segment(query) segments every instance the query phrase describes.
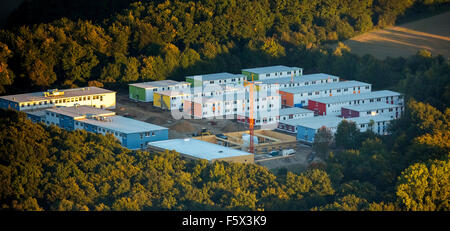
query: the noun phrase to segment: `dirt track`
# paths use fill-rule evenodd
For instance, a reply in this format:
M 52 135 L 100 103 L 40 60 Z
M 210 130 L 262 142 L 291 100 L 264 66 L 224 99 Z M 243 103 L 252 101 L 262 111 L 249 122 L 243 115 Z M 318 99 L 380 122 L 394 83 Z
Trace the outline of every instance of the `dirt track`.
M 383 59 L 387 57 L 407 57 L 416 54 L 418 50 L 425 49 L 430 51 L 434 57 L 440 54 L 447 58 L 450 58 L 450 11 L 442 14 L 408 23 L 396 26 L 392 26 L 381 30 L 375 30 L 355 37 L 344 42 L 350 48 L 353 53 L 360 55 L 370 54 L 378 58 Z

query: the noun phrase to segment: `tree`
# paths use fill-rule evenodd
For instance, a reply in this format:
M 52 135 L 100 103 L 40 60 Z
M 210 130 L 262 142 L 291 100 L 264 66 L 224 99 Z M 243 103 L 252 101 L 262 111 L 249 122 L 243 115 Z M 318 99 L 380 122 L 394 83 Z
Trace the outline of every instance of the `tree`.
M 62 68 L 65 72 L 69 80 L 73 81 L 77 81 L 83 83 L 91 76 L 91 71 L 99 62 L 97 58 L 93 53 L 92 49 L 82 47 L 74 41 L 71 41 L 68 45 L 66 49 L 63 53 L 64 54 L 61 61 L 62 63 Z
M 4 87 L 4 86 L 11 85 L 13 82 L 15 76 L 13 72 L 9 69 L 8 64 L 8 59 L 12 57 L 12 52 L 8 47 L 6 44 L 0 42 L 0 94 L 5 93 L 6 91 Z
M 314 138 L 313 149 L 321 159 L 325 160 L 328 156 L 330 148 L 330 147 L 333 143 L 333 135 L 330 130 L 325 127 L 320 127 L 316 133 Z
M 397 202 L 402 209 L 410 211 L 448 211 L 450 208 L 449 200 L 450 202 L 450 159 L 445 161 L 439 161 L 435 160 L 424 163 L 417 163 L 412 165 L 402 172 L 401 176 L 399 178 L 396 188 Z
M 326 211 L 360 211 L 367 208 L 368 207 L 368 203 L 366 199 L 362 198 L 360 198 L 352 194 L 343 197 L 339 199 L 335 202 L 333 203 L 320 208 L 319 210 Z
M 348 149 L 356 149 L 357 147 L 357 140 L 360 133 L 356 126 L 357 125 L 353 122 L 345 120 L 339 123 L 335 136 L 335 142 L 337 147 L 340 147 Z

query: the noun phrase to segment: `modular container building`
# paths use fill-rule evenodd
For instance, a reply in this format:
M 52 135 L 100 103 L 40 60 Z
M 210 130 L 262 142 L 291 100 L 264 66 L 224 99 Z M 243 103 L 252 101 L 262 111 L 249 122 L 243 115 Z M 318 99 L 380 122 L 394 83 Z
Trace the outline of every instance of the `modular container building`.
M 296 126 L 297 140 L 313 143 L 314 141 L 314 137 L 318 129 L 322 127 L 326 127 L 332 134 L 336 133 L 338 125 L 344 120 L 350 121 L 355 123 L 357 128 L 360 132 L 364 132 L 368 130 L 372 130 L 375 134 L 384 135 L 388 134 L 387 126 L 392 119 L 389 116 L 379 115 L 377 116 L 363 117 L 359 117 L 344 119 L 340 117 L 326 116 L 318 116 L 295 121 L 290 121 L 291 125 Z
M 186 100 L 190 99 L 191 95 L 189 91 L 161 91 L 159 92 L 154 92 L 153 102 L 153 106 L 160 108 L 164 110 L 183 110 L 183 106 L 184 100 Z
M 309 117 L 297 119 L 290 119 L 283 121 L 280 122 L 277 129 L 283 131 L 297 134 L 298 132 L 298 126 L 302 124 L 311 124 L 311 126 L 317 126 L 320 128 L 321 126 L 325 126 L 333 128 L 333 127 L 337 126 L 342 119 L 343 118 L 332 116 L 311 116 Z
M 308 109 L 315 111 L 315 115 L 341 115 L 341 108 L 347 106 L 362 105 L 367 104 L 380 103 L 384 102 L 387 104 L 392 104 L 403 105 L 403 96 L 399 93 L 387 90 L 382 90 L 380 91 L 376 91 L 364 93 L 347 95 L 327 97 L 311 99 L 308 100 Z
M 190 89 L 190 83 L 184 82 L 179 82 L 171 80 L 163 80 L 161 81 L 156 81 L 137 83 L 129 84 L 129 98 L 135 100 L 143 102 L 153 102 L 154 92 L 167 91 L 174 90 L 183 91 L 183 89 Z
M 221 116 L 234 115 L 242 114 L 249 111 L 250 111 L 250 105 L 249 92 L 244 88 L 234 91 L 225 92 L 215 95 L 218 92 L 214 92 L 213 96 L 200 96 L 200 92 L 190 99 L 184 100 L 183 108 L 183 112 L 194 116 L 194 118 L 208 118 Z M 271 92 L 261 92 L 255 91 L 253 100 L 254 107 L 254 111 L 269 111 L 277 109 L 281 107 L 279 94 Z M 204 93 L 201 95 L 210 95 Z
M 391 120 L 393 120 L 394 119 L 389 116 L 385 115 L 378 115 L 374 116 L 370 116 L 360 117 L 348 118 L 347 120 L 351 121 L 356 123 L 357 127 L 360 131 L 360 132 L 364 132 L 370 130 L 375 133 L 379 135 L 387 135 L 388 133 L 388 126 Z
M 225 84 L 232 85 L 240 85 L 244 82 L 245 78 L 245 76 L 241 74 L 233 74 L 225 72 L 221 72 L 223 73 L 217 73 L 201 75 L 192 76 L 188 76 L 186 77 L 186 81 L 190 83 L 192 88 L 193 87 L 206 87 L 210 85 L 221 85 Z
M 276 110 L 266 111 L 258 111 L 254 114 L 253 118 L 255 119 L 255 126 L 261 126 L 266 124 L 277 123 L 287 120 L 292 119 L 297 119 L 310 117 L 314 117 L 314 112 L 306 109 L 298 108 L 295 107 L 291 108 L 284 108 Z M 245 113 L 246 114 L 237 115 L 237 121 L 239 122 L 249 124 L 249 112 Z
M 294 78 L 290 77 L 285 77 L 269 79 L 254 81 L 256 85 L 262 85 L 263 89 L 272 87 L 276 87 L 277 89 L 281 89 L 293 87 L 307 86 L 339 82 L 339 77 L 327 74 L 321 73 L 314 74 L 309 74 Z
M 36 110 L 54 107 L 70 107 L 76 105 L 83 105 L 101 108 L 114 109 L 116 104 L 116 92 L 96 87 L 86 87 L 82 88 L 77 88 L 61 90 L 55 89 L 49 90 L 45 92 L 40 92 L 0 96 L 0 108 L 8 109 L 9 108 L 20 111 L 29 110 Z
M 383 115 L 389 116 L 392 119 L 396 119 L 400 117 L 403 113 L 404 109 L 404 106 L 400 105 L 393 104 L 379 103 L 375 103 L 373 104 L 355 105 L 342 107 L 341 112 L 341 116 L 345 118 L 360 117 L 370 116 Z
M 208 142 L 196 139 L 184 138 L 186 139 L 173 139 L 161 141 L 153 142 L 148 143 L 148 149 L 155 151 L 164 151 L 166 150 L 171 151 L 173 150 L 179 153 L 183 157 L 196 160 L 199 159 L 204 159 L 210 162 L 220 161 L 224 161 L 242 163 L 254 163 L 254 154 L 239 150 Z
M 70 131 L 78 129 L 82 129 L 87 131 L 106 135 L 107 134 L 112 134 L 119 140 L 122 146 L 131 149 L 141 149 L 145 147 L 148 142 L 163 140 L 168 139 L 168 128 L 120 116 L 115 115 L 115 112 L 86 106 L 77 106 L 73 107 L 66 107 L 46 109 L 40 112 L 30 112 L 29 115 L 35 121 L 45 122 L 48 125 L 55 125 Z
M 286 77 L 290 77 L 294 76 L 294 78 L 299 77 L 297 76 L 302 76 L 303 72 L 303 69 L 298 67 L 289 67 L 281 65 L 277 65 L 275 66 L 260 67 L 256 68 L 242 69 L 242 74 L 246 76 L 248 81 L 252 81 L 252 75 L 254 81 L 255 81 L 278 78 Z
M 285 88 L 279 91 L 280 95 L 282 99 L 282 105 L 292 107 L 304 107 L 308 106 L 308 100 L 316 98 L 337 96 L 342 95 L 356 94 L 363 93 L 371 91 L 371 84 L 366 83 L 357 81 L 345 81 L 343 82 L 338 82 L 325 84 L 305 86 L 288 88 Z

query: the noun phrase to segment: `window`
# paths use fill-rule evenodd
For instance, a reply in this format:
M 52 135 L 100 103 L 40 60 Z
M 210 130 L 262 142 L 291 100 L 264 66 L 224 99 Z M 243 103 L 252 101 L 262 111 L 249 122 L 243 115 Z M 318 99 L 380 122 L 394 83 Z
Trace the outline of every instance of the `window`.
M 265 77 L 270 77 L 270 73 L 265 75 L 267 76 Z
M 150 132 L 145 132 L 145 136 L 148 137 L 150 136 Z

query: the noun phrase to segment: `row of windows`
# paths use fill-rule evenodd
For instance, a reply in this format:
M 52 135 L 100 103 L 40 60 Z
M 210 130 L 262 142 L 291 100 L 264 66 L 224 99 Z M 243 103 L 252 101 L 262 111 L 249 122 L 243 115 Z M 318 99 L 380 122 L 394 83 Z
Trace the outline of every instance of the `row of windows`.
M 304 96 L 304 94 L 310 96 L 314 93 L 315 95 L 319 95 L 320 93 L 320 91 L 314 91 L 316 92 L 301 93 L 300 96 Z M 348 92 L 348 88 L 343 88 L 345 89 L 338 89 L 334 90 L 338 93 L 339 93 L 343 90 L 344 92 Z M 330 93 L 332 93 L 333 90 L 324 90 L 324 92 L 325 94 Z M 360 90 L 360 87 L 358 87 L 358 90 Z M 355 90 L 355 88 L 352 89 Z
M 364 123 L 359 125 L 361 129 L 362 128 L 365 128 L 366 126 L 369 127 L 369 123 Z M 379 126 L 384 125 L 387 123 L 384 121 L 382 122 L 377 122 L 378 127 Z
M 281 77 L 283 74 L 283 72 L 275 72 L 274 75 L 277 76 L 278 76 L 278 73 Z M 269 77 L 271 76 L 271 73 L 268 73 L 264 76 Z M 290 71 L 286 72 L 287 75 L 291 75 L 292 72 Z M 297 73 L 296 69 L 295 71 L 294 69 L 293 74 L 296 75 Z M 300 70 L 298 73 L 300 74 Z
M 155 132 L 147 132 L 143 133 L 140 133 L 140 139 L 143 139 L 144 135 L 146 137 L 155 136 Z
M 176 85 L 171 87 L 167 87 L 167 89 L 166 87 L 156 88 L 153 89 L 154 92 L 159 91 L 165 91 L 166 89 L 168 90 L 180 89 L 184 88 L 188 88 L 190 86 L 186 84 L 182 84 L 184 85 Z
M 351 105 L 352 103 L 353 102 L 353 104 L 360 104 L 360 103 L 364 104 L 365 102 L 365 100 L 354 100 L 356 101 L 348 101 L 348 104 Z M 330 105 L 335 105 L 346 104 L 346 102 L 338 102 L 340 103 L 328 104 L 328 107 L 330 107 Z M 381 101 L 384 97 L 382 98 L 376 98 L 377 103 L 378 102 L 382 102 Z M 389 97 L 385 97 L 385 98 L 388 102 L 389 98 L 392 100 L 393 100 L 393 96 Z M 368 101 L 373 102 L 375 101 L 375 99 L 371 99 Z
M 60 99 L 44 101 L 37 102 L 31 103 L 22 103 L 21 102 L 20 107 L 27 107 L 40 105 L 55 104 L 74 102 L 78 102 L 91 100 L 91 96 L 85 96 L 83 97 L 76 97 L 64 99 Z M 103 96 L 92 96 L 92 100 L 96 100 L 98 99 L 101 101 L 103 101 Z
M 217 80 L 220 85 L 220 83 L 235 82 L 240 81 L 244 81 L 244 78 L 232 78 L 232 79 L 216 80 L 216 82 Z M 211 84 L 215 84 L 215 81 L 213 80 L 208 82 Z M 228 80 L 230 81 L 227 81 Z

